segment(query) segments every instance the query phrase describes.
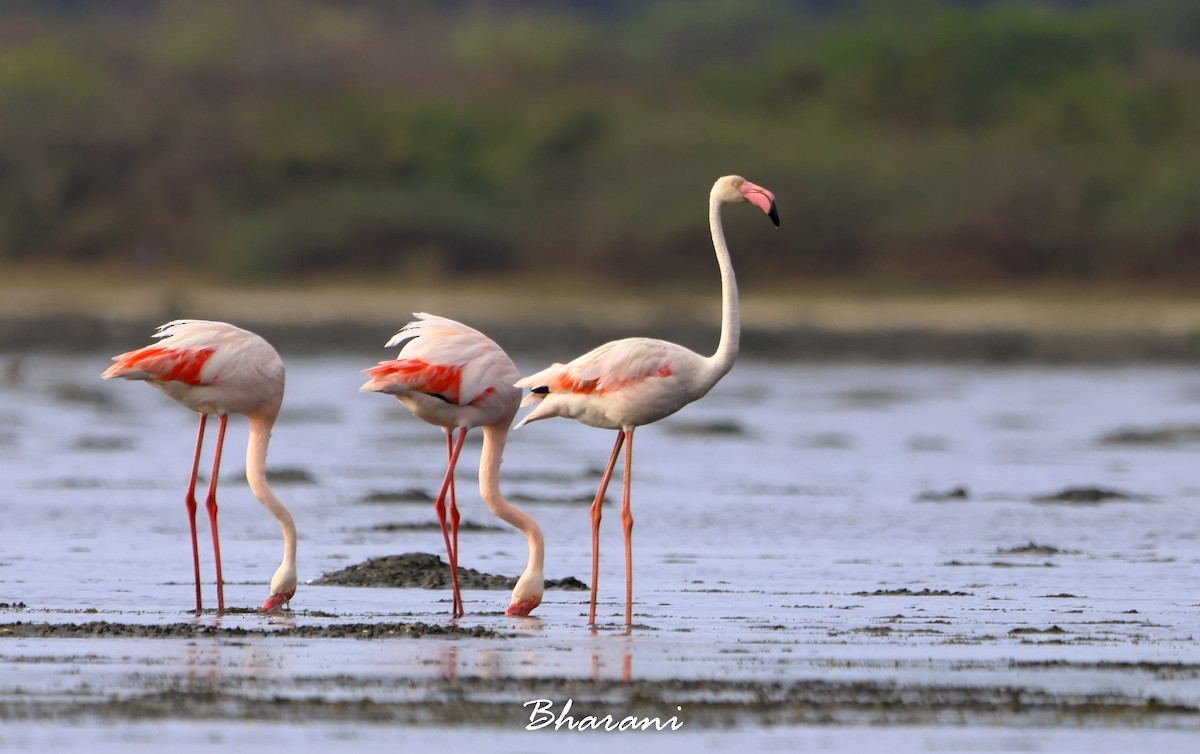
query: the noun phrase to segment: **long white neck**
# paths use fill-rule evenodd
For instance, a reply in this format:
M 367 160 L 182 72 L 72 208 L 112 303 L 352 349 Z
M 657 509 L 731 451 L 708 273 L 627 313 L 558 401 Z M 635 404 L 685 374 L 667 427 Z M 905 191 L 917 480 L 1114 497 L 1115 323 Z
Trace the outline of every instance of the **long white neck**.
M 713 384 L 730 371 L 738 353 L 740 340 L 740 316 L 737 285 L 723 229 L 721 211 L 723 204 L 715 195 L 710 195 L 709 220 L 712 239 L 721 276 L 722 292 L 722 317 L 719 343 L 716 352 L 706 360 L 708 377 Z
M 482 427 L 483 441 L 479 469 L 480 494 L 491 512 L 499 518 L 524 533 L 528 542 L 529 551 L 528 564 L 521 579 L 537 578 L 540 583 L 544 567 L 544 539 L 540 527 L 532 517 L 509 503 L 500 492 L 499 472 L 508 431 L 507 423 Z
M 271 594 L 294 590 L 296 585 L 295 567 L 297 543 L 297 531 L 291 514 L 274 494 L 268 483 L 266 473 L 266 460 L 269 441 L 275 415 L 248 415 L 249 429 L 246 462 L 248 483 L 253 494 L 272 514 L 280 524 L 284 540 L 284 551 L 282 563 L 272 580 Z

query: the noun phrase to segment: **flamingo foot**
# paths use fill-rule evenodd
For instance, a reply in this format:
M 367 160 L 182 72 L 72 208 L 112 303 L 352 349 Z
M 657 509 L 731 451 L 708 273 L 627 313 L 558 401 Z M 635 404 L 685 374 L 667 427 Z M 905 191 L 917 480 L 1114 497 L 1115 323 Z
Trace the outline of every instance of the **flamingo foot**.
M 290 600 L 294 595 L 294 591 L 290 592 L 272 595 L 264 602 L 260 609 L 263 612 L 273 612 L 278 610 L 284 606 L 290 607 Z
M 540 599 L 534 598 L 528 598 L 528 599 L 512 603 L 505 609 L 505 614 L 509 616 L 528 616 L 540 603 Z

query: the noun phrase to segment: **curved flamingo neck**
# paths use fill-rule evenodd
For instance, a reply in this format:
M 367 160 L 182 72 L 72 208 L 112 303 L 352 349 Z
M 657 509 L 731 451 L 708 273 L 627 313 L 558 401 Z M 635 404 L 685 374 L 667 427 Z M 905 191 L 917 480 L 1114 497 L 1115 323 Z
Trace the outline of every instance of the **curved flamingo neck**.
M 493 514 L 524 533 L 529 544 L 529 558 L 525 572 L 541 574 L 544 568 L 544 539 L 541 529 L 533 518 L 508 502 L 500 492 L 499 473 L 508 432 L 507 423 L 482 427 L 483 439 L 479 469 L 479 483 L 481 496 Z
M 246 468 L 247 480 L 253 494 L 272 514 L 278 521 L 281 527 L 284 539 L 284 552 L 282 567 L 294 569 L 296 560 L 297 540 L 297 533 L 293 518 L 288 510 L 272 491 L 267 480 L 266 469 L 266 459 L 271 430 L 275 420 L 274 413 L 248 415 L 249 427 L 249 435 L 246 458 Z
M 740 315 L 737 285 L 732 264 L 723 229 L 721 210 L 724 203 L 714 195 L 710 195 L 709 220 L 712 239 L 721 277 L 722 291 L 722 317 L 719 343 L 716 351 L 708 360 L 708 377 L 711 381 L 710 386 L 730 371 L 738 353 L 740 342 Z

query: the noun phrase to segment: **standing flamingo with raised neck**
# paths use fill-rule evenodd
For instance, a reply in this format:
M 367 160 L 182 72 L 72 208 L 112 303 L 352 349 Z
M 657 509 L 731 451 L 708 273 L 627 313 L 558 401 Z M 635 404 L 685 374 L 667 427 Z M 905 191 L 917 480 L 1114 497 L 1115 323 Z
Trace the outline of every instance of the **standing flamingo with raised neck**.
M 223 581 L 217 520 L 217 485 L 228 415 L 243 414 L 250 423 L 246 457 L 248 482 L 253 495 L 278 519 L 284 538 L 284 558 L 271 580 L 269 597 L 261 607 L 265 612 L 289 603 L 297 587 L 296 563 L 297 531 L 291 514 L 273 493 L 266 478 L 266 459 L 271 430 L 279 412 L 284 392 L 284 367 L 276 350 L 259 335 L 226 323 L 200 320 L 176 320 L 160 326 L 156 333 L 157 343 L 113 357 L 114 363 L 100 377 L 145 381 L 200 415 L 197 441 L 185 501 L 189 520 L 195 576 L 197 613 L 203 609 L 196 524 L 197 501 L 195 495 L 199 463 L 208 415 L 220 417 L 206 504 L 212 537 L 216 572 L 218 612 L 224 612 Z
M 525 616 L 540 604 L 543 595 L 544 542 L 542 532 L 533 518 L 509 503 L 500 492 L 499 471 L 508 430 L 519 407 L 521 391 L 513 384 L 520 375 L 512 361 L 494 341 L 472 328 L 450 319 L 416 312 L 414 321 L 406 324 L 385 346 L 401 348 L 397 359 L 381 362 L 365 372 L 370 378 L 360 389 L 393 395 L 417 417 L 444 430 L 446 438 L 448 465 L 434 505 L 447 550 L 452 582 L 452 615 L 459 618 L 464 612 L 458 579 L 458 514 L 454 483 L 455 468 L 468 430 L 481 426 L 483 439 L 479 471 L 480 494 L 493 514 L 523 532 L 530 548 L 528 562 L 513 591 L 506 614 Z M 449 532 L 447 528 L 447 498 L 449 502 Z
M 555 364 L 514 384 L 531 389 L 521 405 L 536 405 L 515 427 L 551 417 L 569 417 L 590 426 L 618 431 L 616 441 L 590 510 L 592 526 L 592 576 L 588 623 L 594 626 L 597 595 L 599 534 L 602 502 L 621 449 L 625 445 L 622 517 L 625 546 L 626 591 L 625 625 L 632 624 L 632 516 L 630 504 L 633 429 L 662 419 L 704 396 L 732 367 L 739 347 L 740 323 L 736 282 L 722 226 L 721 211 L 725 204 L 747 202 L 763 210 L 778 227 L 779 223 L 773 193 L 738 176 L 726 176 L 716 180 L 709 197 L 709 224 L 722 282 L 722 323 L 717 351 L 707 358 L 677 344 L 650 338 L 630 338 L 609 342 L 565 364 Z

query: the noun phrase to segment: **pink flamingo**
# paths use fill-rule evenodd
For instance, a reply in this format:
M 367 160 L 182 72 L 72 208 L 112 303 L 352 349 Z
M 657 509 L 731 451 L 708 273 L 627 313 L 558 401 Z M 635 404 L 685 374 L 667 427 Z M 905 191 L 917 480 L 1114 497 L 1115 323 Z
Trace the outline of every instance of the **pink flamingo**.
M 218 612 L 224 611 L 223 582 L 218 531 L 216 491 L 225 433 L 229 414 L 242 414 L 248 418 L 247 477 L 252 493 L 277 518 L 284 536 L 284 558 L 271 580 L 270 593 L 261 610 L 273 610 L 288 603 L 297 589 L 296 559 L 297 533 L 292 516 L 271 490 L 267 480 L 265 463 L 271 430 L 281 407 L 284 390 L 284 367 L 275 349 L 258 335 L 226 323 L 200 320 L 176 320 L 160 326 L 156 333 L 157 343 L 113 357 L 114 363 L 100 377 L 145 381 L 200 415 L 197 441 L 185 501 L 190 527 L 196 587 L 196 611 L 202 610 L 199 558 L 195 517 L 197 506 L 195 492 L 200 456 L 208 415 L 219 416 L 219 425 L 206 502 L 212 536 L 216 573 Z
M 510 425 L 518 409 L 521 393 L 513 384 L 520 375 L 512 361 L 496 343 L 476 330 L 453 320 L 417 312 L 414 321 L 406 324 L 385 346 L 401 348 L 398 359 L 381 362 L 364 372 L 371 378 L 360 389 L 393 395 L 418 418 L 445 430 L 448 460 L 447 469 L 434 505 L 447 548 L 453 592 L 452 613 L 456 618 L 464 614 L 458 579 L 458 533 L 459 515 L 455 499 L 454 472 L 467 432 L 474 427 L 482 427 L 483 441 L 479 471 L 480 494 L 492 513 L 524 533 L 529 545 L 529 561 L 514 589 L 506 614 L 525 616 L 540 604 L 543 594 L 544 542 L 542 532 L 534 519 L 508 502 L 500 492 L 499 471 Z M 451 533 L 447 533 L 446 499 L 448 496 Z
M 747 201 L 759 208 L 778 226 L 779 222 L 773 193 L 738 176 L 725 176 L 716 181 L 709 196 L 709 224 L 722 280 L 722 320 L 718 348 L 712 357 L 704 357 L 676 344 L 650 338 L 630 338 L 607 343 L 565 364 L 555 364 L 514 384 L 532 389 L 521 405 L 536 405 L 516 426 L 553 417 L 572 418 L 592 427 L 618 430 L 616 441 L 590 510 L 592 526 L 592 580 L 588 623 L 594 626 L 597 594 L 599 531 L 602 501 L 623 443 L 625 447 L 622 516 L 625 543 L 626 599 L 625 625 L 632 624 L 632 571 L 630 487 L 633 429 L 662 419 L 704 396 L 732 367 L 739 347 L 740 327 L 736 282 L 722 226 L 721 211 L 725 204 Z

